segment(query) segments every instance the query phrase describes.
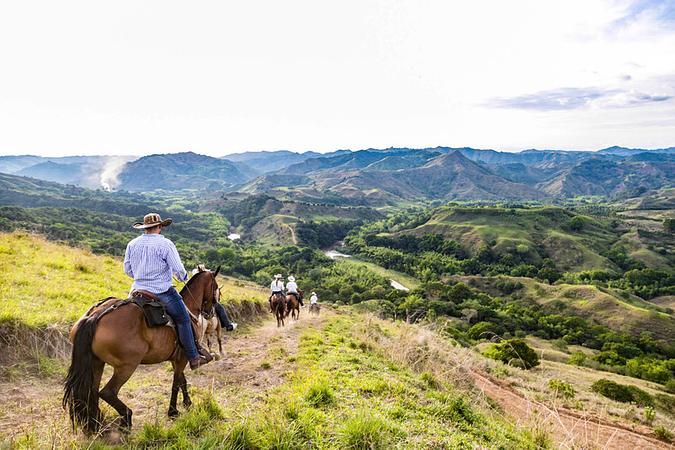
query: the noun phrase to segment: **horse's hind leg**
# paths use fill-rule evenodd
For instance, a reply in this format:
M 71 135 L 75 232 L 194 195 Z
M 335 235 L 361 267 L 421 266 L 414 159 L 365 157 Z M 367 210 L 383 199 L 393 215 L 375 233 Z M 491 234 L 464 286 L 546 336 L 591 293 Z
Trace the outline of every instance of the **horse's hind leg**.
M 130 430 L 132 425 L 132 410 L 118 398 L 118 393 L 122 386 L 126 383 L 139 364 L 127 364 L 118 367 L 114 367 L 114 373 L 104 388 L 100 392 L 100 397 L 115 409 L 121 417 L 121 424 L 123 429 Z

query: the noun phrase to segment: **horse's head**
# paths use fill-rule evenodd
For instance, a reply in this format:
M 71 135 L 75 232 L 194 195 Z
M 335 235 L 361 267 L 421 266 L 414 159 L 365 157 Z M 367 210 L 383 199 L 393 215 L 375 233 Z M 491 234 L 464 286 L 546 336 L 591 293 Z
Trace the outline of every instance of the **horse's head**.
M 186 295 L 190 297 L 192 302 L 195 302 L 195 307 L 201 311 L 207 311 L 211 310 L 214 304 L 220 300 L 220 289 L 217 282 L 217 276 L 221 268 L 221 265 L 214 271 L 208 270 L 202 265 L 198 265 L 192 272 L 192 276 L 188 282 L 181 291 L 181 295 L 186 299 Z

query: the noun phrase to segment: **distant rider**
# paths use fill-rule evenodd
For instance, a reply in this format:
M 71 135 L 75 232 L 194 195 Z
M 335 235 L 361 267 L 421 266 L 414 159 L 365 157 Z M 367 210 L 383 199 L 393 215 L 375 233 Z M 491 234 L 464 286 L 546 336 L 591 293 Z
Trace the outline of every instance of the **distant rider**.
M 198 352 L 187 308 L 182 298 L 172 285 L 172 278 L 174 274 L 179 281 L 186 281 L 188 277 L 177 250 L 173 242 L 161 235 L 162 228 L 168 226 L 172 223 L 172 219 L 162 220 L 159 214 L 151 213 L 144 216 L 143 223 L 135 223 L 132 228 L 144 230 L 144 234 L 130 241 L 126 248 L 124 263 L 125 274 L 134 279 L 131 290 L 138 290 L 147 291 L 160 299 L 175 324 L 179 339 L 189 361 L 191 369 L 195 369 L 210 361 Z
M 318 303 L 318 298 L 316 293 L 314 292 L 311 293 L 310 302 L 310 306 Z
M 304 306 L 303 302 L 299 294 L 298 289 L 295 278 L 292 275 L 288 277 L 288 283 L 286 284 L 286 288 L 287 294 L 293 295 L 303 308 Z
M 283 278 L 281 274 L 275 274 L 270 287 L 271 291 L 271 294 L 269 298 L 270 310 L 272 312 L 272 306 L 271 301 L 275 294 L 283 294 L 284 288 Z

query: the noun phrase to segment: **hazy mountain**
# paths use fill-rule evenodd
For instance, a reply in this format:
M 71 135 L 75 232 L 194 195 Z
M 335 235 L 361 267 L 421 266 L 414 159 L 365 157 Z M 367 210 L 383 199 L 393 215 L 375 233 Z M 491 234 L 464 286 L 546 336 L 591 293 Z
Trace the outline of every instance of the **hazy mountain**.
M 263 151 L 236 153 L 227 155 L 222 158 L 233 162 L 245 165 L 240 167 L 248 167 L 259 174 L 281 170 L 291 165 L 299 163 L 311 158 L 329 157 L 351 152 L 348 150 L 340 150 L 324 154 L 311 151 L 301 153 L 284 150 L 276 151 Z
M 656 153 L 675 154 L 675 147 L 660 149 L 649 150 L 643 149 L 634 149 L 617 146 L 613 146 L 598 151 L 597 153 L 602 154 L 609 155 L 628 156 L 635 155 L 641 153 Z
M 643 191 L 666 187 L 673 187 L 675 183 L 675 156 L 666 154 L 639 153 L 622 161 L 615 161 L 600 157 L 593 158 L 582 162 L 563 171 L 550 180 L 540 184 L 538 188 L 552 195 L 566 197 L 582 195 L 620 196 L 633 194 L 637 191 Z
M 125 165 L 119 175 L 116 188 L 120 190 L 141 191 L 160 189 L 172 190 L 189 189 L 220 189 L 233 186 L 251 179 L 252 175 L 243 173 L 235 164 L 227 160 L 197 154 L 193 152 L 185 152 L 173 154 L 157 154 L 143 157 Z
M 0 156 L 0 172 L 2 173 L 13 174 L 25 168 L 38 163 L 42 162 L 46 159 L 38 156 L 28 155 L 20 155 L 18 156 Z
M 117 168 L 126 162 L 136 158 L 127 156 L 78 156 L 56 157 L 44 157 L 27 155 L 25 156 L 8 156 L 0 157 L 0 172 L 25 176 L 47 181 L 52 181 L 64 184 L 71 184 L 91 188 L 97 188 L 101 187 L 115 177 L 115 172 Z
M 65 184 L 79 184 L 87 175 L 84 164 L 65 164 L 48 161 L 43 162 L 26 167 L 16 172 L 16 175 L 25 176 L 47 181 L 52 181 Z
M 423 199 L 463 199 L 467 200 L 488 199 L 531 199 L 544 198 L 544 194 L 526 185 L 512 182 L 494 174 L 486 167 L 470 160 L 457 151 L 452 153 L 438 155 L 420 166 L 393 170 L 372 170 L 370 164 L 366 170 L 351 170 L 352 166 L 358 163 L 363 164 L 367 160 L 374 157 L 373 152 L 361 153 L 354 159 L 344 161 L 340 167 L 349 169 L 341 171 L 321 171 L 309 176 L 312 188 L 318 191 L 326 191 L 351 200 L 359 199 L 368 204 L 392 204 Z M 402 158 L 410 158 L 411 154 L 407 154 Z M 387 161 L 384 157 L 378 161 Z

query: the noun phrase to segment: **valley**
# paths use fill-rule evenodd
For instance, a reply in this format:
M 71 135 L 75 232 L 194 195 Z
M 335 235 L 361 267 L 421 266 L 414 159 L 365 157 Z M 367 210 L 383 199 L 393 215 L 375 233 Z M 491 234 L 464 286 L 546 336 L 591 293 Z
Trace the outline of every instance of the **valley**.
M 292 152 L 250 152 L 219 159 L 191 153 L 151 155 L 115 166 L 117 187 L 110 191 L 71 177 L 81 169 L 95 175 L 105 160 L 0 157 L 0 208 L 0 359 L 1 389 L 10 393 L 0 406 L 0 443 L 11 448 L 74 447 L 191 448 L 405 448 L 498 446 L 502 448 L 620 448 L 628 442 L 639 448 L 668 448 L 675 411 L 675 269 L 673 148 L 651 151 L 611 148 L 596 152 L 528 151 L 517 153 L 439 147 L 431 149 L 391 149 L 299 154 Z M 138 372 L 121 393 L 138 413 L 131 435 L 120 435 L 113 421 L 96 441 L 71 432 L 59 406 L 61 381 L 68 363 L 67 327 L 96 301 L 109 295 L 125 296 L 130 282 L 120 268 L 127 242 L 138 234 L 129 226 L 151 210 L 175 220 L 164 234 L 174 242 L 186 266 L 221 267 L 222 302 L 241 329 L 226 335 L 226 357 L 188 376 L 197 405 L 176 422 L 165 419 L 169 373 L 164 366 L 148 367 Z M 323 308 L 318 318 L 301 311 L 301 319 L 277 330 L 267 310 L 267 286 L 273 274 L 295 275 L 302 290 L 317 293 Z M 32 425 L 45 410 L 49 419 L 37 426 Z

